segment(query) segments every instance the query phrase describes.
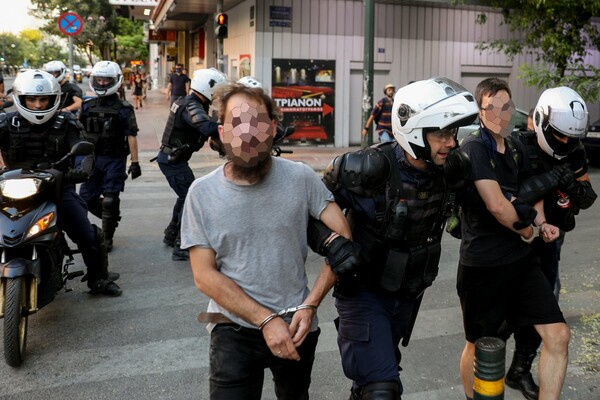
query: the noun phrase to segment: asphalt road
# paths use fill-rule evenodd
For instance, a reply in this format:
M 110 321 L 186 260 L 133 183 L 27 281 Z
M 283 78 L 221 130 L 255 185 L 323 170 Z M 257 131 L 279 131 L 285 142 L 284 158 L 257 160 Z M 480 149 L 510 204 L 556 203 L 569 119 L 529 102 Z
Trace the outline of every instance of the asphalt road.
M 4 355 L 0 348 L 0 399 L 126 399 L 139 400 L 162 399 L 208 399 L 208 333 L 196 320 L 197 314 L 206 309 L 207 299 L 195 288 L 188 263 L 170 260 L 170 250 L 162 245 L 163 230 L 167 224 L 175 197 L 155 164 L 148 161 L 155 154 L 156 138 L 164 125 L 160 125 L 144 142 L 141 155 L 143 176 L 135 181 L 129 181 L 122 197 L 122 220 L 115 237 L 115 247 L 110 256 L 111 269 L 121 273 L 120 284 L 124 292 L 120 298 L 94 297 L 88 294 L 85 284 L 77 281 L 72 282 L 73 291 L 59 294 L 54 302 L 30 317 L 26 361 L 19 369 L 10 368 L 2 362 Z M 459 241 L 448 236 L 444 239 L 439 278 L 426 293 L 409 348 L 403 349 L 402 374 L 406 400 L 464 400 L 458 367 L 460 354 L 464 345 L 460 308 L 455 289 L 455 281 Z M 569 365 L 562 399 L 600 400 L 600 233 L 597 222 L 600 217 L 600 206 L 596 204 L 579 216 L 577 229 L 566 237 L 561 266 L 562 292 L 561 305 L 572 330 Z M 347 399 L 350 384 L 341 371 L 333 321 L 336 312 L 329 295 L 319 309 L 322 330 L 313 375 L 311 399 Z M 192 159 L 192 167 L 198 176 L 211 170 L 219 162 L 203 151 Z M 310 279 L 314 281 L 322 260 L 311 252 L 307 265 Z M 263 399 L 276 399 L 267 373 Z M 508 388 L 504 399 L 511 400 L 524 398 L 518 393 Z M 592 167 L 591 180 L 600 183 L 600 170 Z M 143 112 L 151 113 L 146 105 Z

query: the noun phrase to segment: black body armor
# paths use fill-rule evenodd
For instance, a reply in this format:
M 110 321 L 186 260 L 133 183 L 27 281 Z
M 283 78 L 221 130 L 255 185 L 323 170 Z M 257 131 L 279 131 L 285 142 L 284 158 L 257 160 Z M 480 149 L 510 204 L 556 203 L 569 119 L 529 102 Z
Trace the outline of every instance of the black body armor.
M 102 156 L 124 157 L 129 154 L 129 149 L 127 137 L 125 133 L 126 127 L 131 131 L 137 131 L 137 125 L 125 127 L 122 122 L 119 115 L 122 108 L 127 107 L 132 109 L 130 115 L 134 115 L 133 108 L 129 103 L 119 100 L 116 94 L 113 98 L 98 98 L 92 99 L 87 102 L 88 107 L 86 113 L 82 117 L 82 121 L 86 130 L 85 138 L 95 145 L 95 154 Z M 135 117 L 130 121 L 126 122 L 131 125 L 135 123 Z
M 197 129 L 193 131 L 183 120 L 182 115 L 183 111 L 187 109 L 192 123 L 197 126 L 200 122 L 209 120 L 206 110 L 200 101 L 186 97 L 173 103 L 161 142 L 163 151 L 168 154 L 177 153 L 177 160 L 189 160 L 193 152 L 198 151 L 204 144 L 207 139 L 207 136 L 200 134 Z

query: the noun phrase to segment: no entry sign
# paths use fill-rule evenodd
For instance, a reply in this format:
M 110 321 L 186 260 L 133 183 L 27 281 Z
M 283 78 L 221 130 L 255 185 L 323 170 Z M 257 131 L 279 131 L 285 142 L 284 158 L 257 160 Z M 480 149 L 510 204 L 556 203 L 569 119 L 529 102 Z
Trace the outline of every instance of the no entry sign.
M 82 31 L 83 27 L 83 21 L 81 17 L 77 14 L 72 12 L 67 12 L 58 17 L 58 27 L 61 32 L 69 36 L 74 36 L 78 34 Z

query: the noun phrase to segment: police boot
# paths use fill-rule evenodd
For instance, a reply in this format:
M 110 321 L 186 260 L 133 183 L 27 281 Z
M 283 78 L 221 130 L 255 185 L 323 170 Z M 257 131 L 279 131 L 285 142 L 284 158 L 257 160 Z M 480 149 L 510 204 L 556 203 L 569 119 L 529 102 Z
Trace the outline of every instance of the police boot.
M 95 225 L 93 225 L 96 235 L 96 242 L 94 246 L 86 249 L 82 248 L 81 253 L 82 257 L 87 268 L 87 274 L 83 277 L 82 281 L 86 281 L 91 294 L 99 294 L 116 297 L 121 295 L 122 291 L 118 285 L 113 281 L 119 278 L 119 274 L 110 274 L 108 271 L 108 258 L 106 249 L 104 243 L 104 237 L 101 230 Z
M 526 399 L 533 400 L 537 400 L 539 396 L 539 387 L 534 381 L 531 372 L 531 366 L 537 352 L 523 352 L 515 351 L 513 355 L 513 359 L 510 367 L 506 375 L 505 380 L 506 385 L 514 389 L 520 390 Z
M 116 194 L 106 194 L 102 201 L 102 229 L 104 233 L 104 242 L 106 246 L 106 251 L 109 252 L 113 249 L 113 238 L 115 231 L 119 224 L 120 218 L 120 200 Z
M 163 243 L 169 247 L 174 247 L 175 245 L 179 230 L 178 229 L 177 224 L 170 223 L 166 229 L 164 230 L 164 234 Z
M 375 382 L 367 385 L 361 388 L 361 393 L 360 400 L 401 400 L 401 396 L 397 382 Z
M 177 261 L 185 261 L 189 260 L 189 250 L 187 249 L 181 249 L 180 245 L 181 243 L 180 239 L 177 239 L 172 253 L 172 260 Z

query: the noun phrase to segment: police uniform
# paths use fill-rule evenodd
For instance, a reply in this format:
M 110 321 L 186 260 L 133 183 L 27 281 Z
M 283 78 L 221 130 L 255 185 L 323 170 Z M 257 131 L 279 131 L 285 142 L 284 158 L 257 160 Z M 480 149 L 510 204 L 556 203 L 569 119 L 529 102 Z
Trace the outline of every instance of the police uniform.
M 73 97 L 78 97 L 81 99 L 83 98 L 82 91 L 80 87 L 77 84 L 69 82 L 64 82 L 61 86 L 61 90 L 63 101 L 62 108 L 68 107 L 74 103 Z
M 128 102 L 119 99 L 118 93 L 86 100 L 83 105 L 80 119 L 86 131 L 85 138 L 95 145 L 96 164 L 89 179 L 80 186 L 80 194 L 87 204 L 91 213 L 102 219 L 103 229 L 107 245 L 112 249 L 112 240 L 120 218 L 120 202 L 119 195 L 124 189 L 127 176 L 126 169 L 126 158 L 129 153 L 128 136 L 137 136 L 138 126 L 133 108 Z
M 401 146 L 396 142 L 378 144 L 370 148 L 338 157 L 327 170 L 324 179 L 340 207 L 349 211 L 354 242 L 360 245 L 363 266 L 353 274 L 340 275 L 334 291 L 339 317 L 336 321 L 338 340 L 345 375 L 354 381 L 353 390 L 358 399 L 360 391 L 367 388 L 371 391 L 381 390 L 388 394 L 390 384 L 396 387 L 390 392 L 403 393 L 398 373 L 401 355 L 398 346 L 402 338 L 407 344 L 424 290 L 431 285 L 437 275 L 441 249 L 440 242 L 447 213 L 447 206 L 451 197 L 441 168 L 429 165 L 426 171 L 416 169 L 410 165 Z
M 203 104 L 199 97 L 195 94 L 191 94 L 182 99 L 177 100 L 171 107 L 169 117 L 162 137 L 160 150 L 157 156 L 157 161 L 170 186 L 174 190 L 178 197 L 173 208 L 172 217 L 168 227 L 165 231 L 165 243 L 169 245 L 175 245 L 174 253 L 179 249 L 177 239 L 180 235 L 181 213 L 187 192 L 195 177 L 188 163 L 193 153 L 199 150 L 210 137 L 218 138 L 218 132 L 217 123 L 211 120 L 207 114 L 209 107 L 208 103 Z
M 51 163 L 58 161 L 69 152 L 73 145 L 83 140 L 83 127 L 69 112 L 62 112 L 44 124 L 36 125 L 30 123 L 17 112 L 6 114 L 0 114 L 0 145 L 5 162 L 10 169 L 23 168 L 27 169 L 36 168 L 47 169 L 51 167 Z M 107 279 L 108 275 L 106 253 L 102 251 L 102 244 L 97 231 L 87 218 L 87 210 L 84 201 L 76 193 L 75 184 L 84 180 L 90 173 L 92 161 L 89 155 L 90 159 L 81 161 L 79 168 L 72 168 L 64 167 L 65 183 L 61 194 L 60 201 L 57 205 L 59 216 L 59 225 L 80 250 L 88 271 L 89 286 L 94 290 L 93 283 Z

